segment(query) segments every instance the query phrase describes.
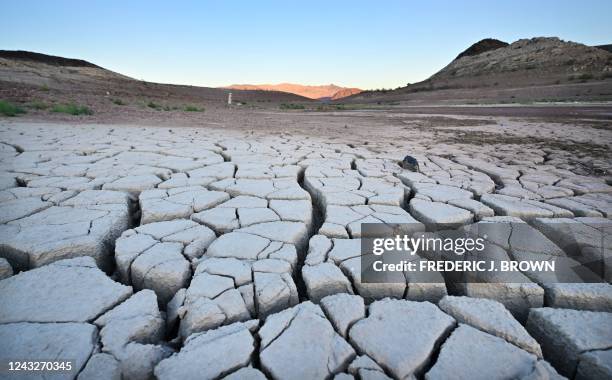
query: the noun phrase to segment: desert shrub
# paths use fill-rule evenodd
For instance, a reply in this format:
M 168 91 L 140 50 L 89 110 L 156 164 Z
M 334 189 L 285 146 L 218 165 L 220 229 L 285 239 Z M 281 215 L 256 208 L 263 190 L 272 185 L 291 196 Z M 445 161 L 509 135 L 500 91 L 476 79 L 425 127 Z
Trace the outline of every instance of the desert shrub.
M 94 111 L 85 106 L 78 105 L 73 103 L 67 104 L 59 104 L 52 107 L 51 112 L 60 113 L 64 113 L 77 116 L 80 115 L 92 115 Z
M 40 110 L 44 110 L 48 108 L 49 108 L 49 104 L 43 102 L 39 100 L 36 100 L 29 103 L 28 106 L 29 107 L 33 109 Z
M 161 110 L 162 108 L 162 106 L 153 102 L 154 101 L 150 101 L 147 103 L 147 107 L 158 110 Z
M 196 106 L 190 105 L 188 105 L 184 107 L 184 111 L 189 112 L 204 112 L 205 109 L 203 108 L 199 108 Z
M 116 105 L 126 105 L 126 104 L 122 99 L 116 98 L 115 99 L 111 99 L 112 103 Z
M 303 105 L 291 103 L 283 103 L 280 105 L 280 109 L 285 110 L 299 109 L 303 109 L 305 108 Z
M 7 101 L 0 100 L 0 115 L 12 117 L 17 115 L 26 113 L 26 111 L 22 108 Z

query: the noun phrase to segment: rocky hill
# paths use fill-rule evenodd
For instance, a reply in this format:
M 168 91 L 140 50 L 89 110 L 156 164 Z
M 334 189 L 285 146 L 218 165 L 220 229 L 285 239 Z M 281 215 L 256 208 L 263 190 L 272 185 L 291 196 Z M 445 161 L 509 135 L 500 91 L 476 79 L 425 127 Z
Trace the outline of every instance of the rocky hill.
M 100 67 L 84 60 L 68 58 L 56 56 L 33 52 L 18 50 L 19 51 L 4 50 L 0 50 L 0 58 L 11 60 L 26 61 L 37 63 L 41 63 L 58 66 L 83 67 L 100 68 Z
M 467 49 L 458 55 L 456 59 L 459 59 L 466 56 L 472 56 L 476 55 L 493 50 L 505 47 L 509 45 L 508 43 L 495 39 L 484 39 L 472 45 Z
M 492 81 L 506 84 L 529 83 L 554 83 L 558 81 L 566 80 L 574 76 L 582 76 L 599 77 L 606 74 L 612 74 L 612 55 L 604 50 L 572 42 L 566 42 L 556 38 L 535 38 L 519 40 L 509 45 L 473 55 L 461 55 L 429 79 L 430 82 L 445 82 L 448 86 L 455 82 L 459 84 L 466 78 L 473 81 L 476 77 L 479 84 L 488 84 Z
M 281 83 L 279 84 L 264 84 L 260 85 L 242 84 L 236 84 L 226 87 L 228 89 L 251 90 L 278 91 L 296 94 L 307 98 L 314 99 L 328 100 L 329 99 L 337 99 L 356 94 L 363 91 L 357 88 L 348 88 L 337 86 L 333 84 L 316 86 L 287 83 Z
M 593 47 L 598 48 L 612 53 L 612 44 L 607 44 L 605 45 L 600 45 L 595 46 Z
M 24 84 L 51 87 L 63 86 L 67 83 L 89 83 L 110 80 L 133 80 L 133 79 L 106 69 L 84 60 L 68 58 L 25 51 L 14 51 L 0 50 L 0 80 L 8 82 L 17 82 Z
M 18 103 L 35 102 L 52 104 L 64 102 L 84 103 L 97 111 L 116 101 L 146 108 L 150 104 L 171 109 L 177 107 L 183 108 L 185 104 L 196 104 L 200 107 L 225 106 L 229 90 L 216 88 L 155 83 L 137 80 L 104 68 L 84 60 L 61 57 L 26 51 L 10 51 L 2 50 L 0 54 L 0 99 L 12 101 Z M 234 99 L 238 103 L 248 103 L 271 104 L 287 102 L 302 102 L 310 100 L 303 97 L 285 92 L 271 91 L 233 91 Z
M 540 38 L 522 39 L 508 45 L 501 41 L 490 39 L 483 40 L 471 46 L 446 66 L 426 80 L 391 91 L 372 91 L 362 93 L 344 100 L 353 102 L 366 101 L 400 101 L 404 100 L 427 101 L 438 101 L 442 100 L 471 102 L 488 101 L 501 101 L 505 102 L 555 100 L 601 100 L 612 99 L 612 54 L 603 48 L 588 46 L 573 42 L 568 42 L 555 38 Z

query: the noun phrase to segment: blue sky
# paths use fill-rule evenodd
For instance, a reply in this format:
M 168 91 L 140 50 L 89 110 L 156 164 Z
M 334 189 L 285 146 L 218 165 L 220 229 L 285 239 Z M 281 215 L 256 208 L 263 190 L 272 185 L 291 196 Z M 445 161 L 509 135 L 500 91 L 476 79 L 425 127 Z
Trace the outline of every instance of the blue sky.
M 0 49 L 27 50 L 82 59 L 135 78 L 158 82 L 210 86 L 219 86 L 237 83 L 271 83 L 334 84 L 365 88 L 391 88 L 422 80 L 439 70 L 469 45 L 483 38 L 490 37 L 508 41 L 537 36 L 554 36 L 591 45 L 612 43 L 612 1 L 521 0 L 507 1 L 343 1 L 166 1 L 50 1 L 21 0 L 4 2 L 0 14 Z

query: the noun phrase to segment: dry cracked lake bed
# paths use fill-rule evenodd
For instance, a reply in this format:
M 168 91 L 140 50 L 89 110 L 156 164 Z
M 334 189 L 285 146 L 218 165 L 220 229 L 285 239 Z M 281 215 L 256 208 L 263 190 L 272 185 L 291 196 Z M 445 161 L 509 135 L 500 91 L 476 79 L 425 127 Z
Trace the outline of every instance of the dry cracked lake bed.
M 371 128 L 355 133 L 343 123 L 329 135 L 318 133 L 321 121 L 301 130 L 277 129 L 272 132 L 252 129 L 33 123 L 0 123 L 0 378 L 162 379 L 612 379 L 612 205 L 610 128 L 489 118 L 475 123 L 466 118 L 389 116 L 394 121 L 388 129 L 379 128 L 376 119 L 365 119 Z M 438 281 L 425 281 L 406 273 L 391 283 L 370 283 L 361 278 L 363 224 L 408 225 L 432 235 L 442 227 L 467 230 L 475 226 L 500 225 L 499 234 L 483 235 L 498 256 L 513 262 L 527 257 L 575 263 L 603 278 L 603 282 L 565 283 L 532 271 L 521 271 L 519 282 L 492 276 L 481 282 L 456 282 L 446 273 L 436 273 Z M 70 361 L 70 371 L 9 371 L 8 362 Z M 418 160 L 417 172 L 399 165 L 407 154 Z M 504 130 L 491 132 L 490 123 Z

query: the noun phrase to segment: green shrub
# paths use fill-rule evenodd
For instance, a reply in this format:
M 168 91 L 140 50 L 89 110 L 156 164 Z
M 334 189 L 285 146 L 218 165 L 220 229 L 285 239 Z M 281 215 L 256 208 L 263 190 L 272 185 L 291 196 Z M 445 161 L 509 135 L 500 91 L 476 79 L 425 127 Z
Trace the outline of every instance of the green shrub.
M 46 92 L 48 92 L 50 90 L 48 86 L 46 84 L 42 86 L 41 86 L 40 90 Z
M 0 115 L 12 117 L 17 115 L 27 113 L 24 109 L 9 102 L 0 100 Z
M 37 100 L 28 104 L 29 107 L 33 109 L 40 110 L 44 110 L 48 108 L 49 108 L 49 104 L 43 102 L 38 100 Z
M 184 107 L 184 111 L 189 112 L 204 112 L 205 109 L 203 108 L 199 108 L 195 106 L 191 105 L 188 105 Z
M 289 110 L 302 109 L 306 108 L 303 105 L 291 103 L 283 103 L 280 105 L 280 109 L 285 110 Z
M 147 107 L 160 111 L 169 111 L 176 110 L 180 109 L 176 106 L 174 106 L 158 104 L 152 101 L 149 101 L 146 105 Z
M 51 112 L 60 113 L 64 113 L 77 116 L 80 115 L 92 115 L 94 112 L 87 107 L 78 105 L 71 103 L 68 104 L 59 104 L 52 107 Z
M 112 103 L 116 105 L 125 105 L 127 104 L 120 99 L 118 98 L 114 98 L 116 99 L 111 99 Z
M 147 107 L 154 109 L 159 110 L 163 107 L 162 106 L 153 102 L 154 101 L 150 101 L 147 103 Z

